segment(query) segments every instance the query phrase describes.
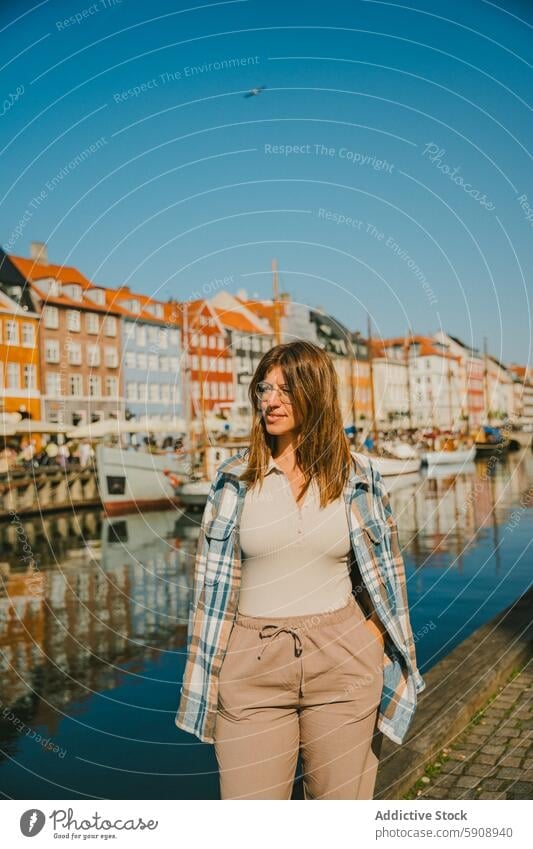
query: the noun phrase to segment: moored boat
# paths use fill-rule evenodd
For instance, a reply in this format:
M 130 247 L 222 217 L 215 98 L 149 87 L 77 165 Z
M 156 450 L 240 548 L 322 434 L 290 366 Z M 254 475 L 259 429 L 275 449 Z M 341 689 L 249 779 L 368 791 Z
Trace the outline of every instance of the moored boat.
M 429 467 L 439 465 L 457 465 L 466 464 L 472 462 L 476 455 L 476 447 L 473 445 L 467 448 L 451 450 L 426 451 L 422 453 L 422 463 Z
M 145 451 L 115 447 L 99 444 L 96 448 L 96 464 L 99 490 L 103 507 L 109 515 L 134 511 L 158 510 L 167 508 L 176 502 L 176 492 L 168 474 L 181 475 L 187 473 L 187 466 L 184 460 L 174 454 L 156 454 Z
M 381 476 L 385 478 L 393 476 L 411 474 L 418 472 L 420 470 L 421 462 L 420 458 L 410 459 L 404 459 L 392 457 L 386 457 L 378 455 L 369 455 L 373 465 L 380 472 Z

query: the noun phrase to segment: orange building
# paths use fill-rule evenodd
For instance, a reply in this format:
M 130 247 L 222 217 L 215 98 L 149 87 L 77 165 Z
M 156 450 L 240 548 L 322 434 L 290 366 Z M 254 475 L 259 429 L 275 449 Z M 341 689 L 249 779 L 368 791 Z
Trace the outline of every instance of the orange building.
M 38 329 L 39 316 L 35 309 L 26 279 L 0 248 L 0 413 L 20 413 L 24 418 L 41 419 L 40 373 L 39 362 Z
M 207 300 L 200 299 L 179 305 L 181 313 L 182 343 L 186 355 L 190 393 L 192 404 L 191 415 L 195 418 L 200 418 L 204 414 L 211 412 L 220 412 L 231 407 L 234 402 L 234 388 L 233 359 L 228 335 L 215 310 Z
M 124 413 L 124 401 L 119 380 L 121 348 L 121 326 L 118 310 L 107 304 L 105 288 L 93 285 L 77 268 L 49 263 L 45 244 L 31 243 L 32 258 L 10 256 L 11 262 L 31 284 L 32 293 L 39 310 L 40 377 L 42 388 L 43 418 L 50 422 L 73 425 L 82 424 L 112 416 L 122 418 Z

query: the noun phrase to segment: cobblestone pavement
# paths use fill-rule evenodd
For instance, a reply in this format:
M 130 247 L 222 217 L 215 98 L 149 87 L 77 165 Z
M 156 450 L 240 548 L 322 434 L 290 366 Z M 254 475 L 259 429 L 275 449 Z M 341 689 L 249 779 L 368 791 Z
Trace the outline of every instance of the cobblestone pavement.
M 533 664 L 531 660 L 522 670 L 514 674 L 473 718 L 465 730 L 426 767 L 425 773 L 403 798 L 410 799 L 533 799 Z

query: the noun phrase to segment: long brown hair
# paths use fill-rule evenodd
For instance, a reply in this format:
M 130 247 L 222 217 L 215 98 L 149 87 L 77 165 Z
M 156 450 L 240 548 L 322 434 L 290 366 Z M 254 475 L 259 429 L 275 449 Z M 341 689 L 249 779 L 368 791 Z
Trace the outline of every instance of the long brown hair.
M 320 506 L 323 507 L 340 496 L 349 477 L 352 460 L 349 443 L 344 431 L 338 396 L 338 379 L 334 365 L 329 355 L 315 344 L 301 339 L 273 347 L 261 358 L 249 387 L 249 399 L 253 409 L 250 450 L 247 455 L 248 467 L 240 478 L 252 487 L 262 483 L 269 460 L 276 444 L 276 438 L 267 432 L 256 390 L 258 384 L 263 380 L 272 367 L 279 366 L 290 389 L 297 430 L 296 462 L 304 475 L 304 483 L 299 497 L 303 497 L 313 479 L 317 482 L 320 494 Z

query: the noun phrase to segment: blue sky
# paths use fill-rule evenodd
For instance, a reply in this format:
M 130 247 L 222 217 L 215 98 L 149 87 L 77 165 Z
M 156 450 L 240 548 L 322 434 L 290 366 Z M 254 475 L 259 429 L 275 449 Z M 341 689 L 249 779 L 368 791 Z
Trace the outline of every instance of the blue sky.
M 512 0 L 503 6 L 489 2 L 366 2 L 290 3 L 277 0 L 216 3 L 122 0 L 29 3 L 4 1 L 1 5 L 3 106 L 0 124 L 0 242 L 10 252 L 27 257 L 31 239 L 48 242 L 50 261 L 75 265 L 98 283 L 129 286 L 162 298 L 188 299 L 196 290 L 217 291 L 216 280 L 233 275 L 232 292 L 242 288 L 266 298 L 271 293 L 271 258 L 278 258 L 281 285 L 297 302 L 323 306 L 353 329 L 365 330 L 367 310 L 379 335 L 434 332 L 441 327 L 481 348 L 487 335 L 491 353 L 508 362 L 527 363 L 530 359 L 533 193 L 529 146 L 531 136 L 531 3 Z M 245 90 L 266 85 L 259 97 L 243 98 Z

